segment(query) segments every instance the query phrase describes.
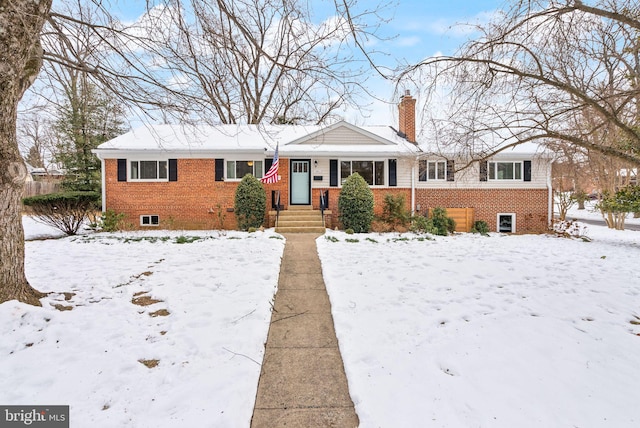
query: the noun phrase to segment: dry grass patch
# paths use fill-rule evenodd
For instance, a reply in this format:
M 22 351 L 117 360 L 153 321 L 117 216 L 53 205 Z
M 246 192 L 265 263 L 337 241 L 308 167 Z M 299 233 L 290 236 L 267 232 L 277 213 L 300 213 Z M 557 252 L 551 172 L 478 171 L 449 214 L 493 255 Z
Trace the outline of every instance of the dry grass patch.
M 159 365 L 159 360 L 157 359 L 140 359 L 138 361 L 150 369 L 155 367 Z
M 151 317 L 166 316 L 170 315 L 170 313 L 168 310 L 164 309 L 160 309 L 160 310 L 153 312 L 149 313 L 149 314 Z
M 137 292 L 139 293 L 135 293 L 132 299 L 132 303 L 139 306 L 148 306 L 157 303 L 162 302 L 162 300 L 155 299 L 150 296 L 145 293 L 147 292 Z

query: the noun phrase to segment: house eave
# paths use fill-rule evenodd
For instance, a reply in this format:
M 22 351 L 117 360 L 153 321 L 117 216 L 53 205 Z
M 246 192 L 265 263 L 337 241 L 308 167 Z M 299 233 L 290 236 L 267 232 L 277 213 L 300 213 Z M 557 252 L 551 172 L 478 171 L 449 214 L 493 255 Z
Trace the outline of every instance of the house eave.
M 167 150 L 155 149 L 112 149 L 105 148 L 101 149 L 95 149 L 91 151 L 100 159 L 112 159 L 134 157 L 146 157 L 178 158 L 209 159 L 238 155 L 267 156 L 266 148 L 260 149 L 240 149 L 218 150 L 214 151 L 210 150 L 179 150 L 171 149 Z

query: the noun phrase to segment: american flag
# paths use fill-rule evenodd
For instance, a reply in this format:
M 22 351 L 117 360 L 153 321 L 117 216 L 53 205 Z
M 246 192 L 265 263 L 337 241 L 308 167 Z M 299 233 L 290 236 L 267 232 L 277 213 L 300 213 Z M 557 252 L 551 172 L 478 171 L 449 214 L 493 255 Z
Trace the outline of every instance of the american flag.
M 261 178 L 261 182 L 267 184 L 277 183 L 279 179 L 278 174 L 279 159 L 278 158 L 278 146 L 277 144 L 274 156 L 272 165 L 265 175 Z

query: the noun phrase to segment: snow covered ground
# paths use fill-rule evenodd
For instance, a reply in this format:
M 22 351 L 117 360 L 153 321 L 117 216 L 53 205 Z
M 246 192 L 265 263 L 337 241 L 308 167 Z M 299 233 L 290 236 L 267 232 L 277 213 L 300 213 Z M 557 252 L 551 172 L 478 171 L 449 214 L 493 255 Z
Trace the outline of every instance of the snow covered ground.
M 40 290 L 55 293 L 42 300 L 42 309 L 11 301 L 0 305 L 0 404 L 70 405 L 71 427 L 247 427 L 251 418 L 270 317 L 271 302 L 276 288 L 284 240 L 272 232 L 241 233 L 229 232 L 224 236 L 215 232 L 205 233 L 155 231 L 141 233 L 94 234 L 26 242 L 26 271 L 31 284 Z M 27 239 L 57 233 L 25 217 L 24 222 Z M 146 306 L 149 297 L 160 302 Z M 75 293 L 68 301 L 63 292 Z M 141 297 L 137 305 L 131 301 Z
M 596 202 L 592 201 L 585 201 L 585 210 L 579 210 L 577 204 L 575 204 L 568 210 L 567 215 L 567 220 L 581 219 L 594 220 L 598 220 L 603 221 L 602 214 L 595 207 Z M 640 225 L 640 218 L 634 218 L 632 213 L 626 215 L 625 224 L 636 225 Z
M 572 427 L 605 427 L 628 428 L 640 426 L 639 386 L 640 374 L 640 232 L 610 230 L 596 225 L 586 229 L 593 242 L 539 235 L 515 236 L 493 234 L 489 237 L 465 234 L 419 241 L 415 235 L 349 235 L 332 231 L 317 240 L 340 346 L 352 396 L 362 427 Z
M 328 233 L 317 240 L 351 392 L 363 428 L 388 427 L 533 427 L 628 428 L 640 426 L 639 385 L 640 339 L 640 232 L 611 230 L 588 225 L 589 242 L 547 236 L 459 235 L 420 240 L 416 235 Z M 270 230 L 251 234 L 235 232 L 146 232 L 88 235 L 26 242 L 27 276 L 36 289 L 55 292 L 44 300 L 42 309 L 10 301 L 0 305 L 0 404 L 70 404 L 73 427 L 249 427 L 284 241 Z M 24 218 L 27 239 L 49 234 L 53 231 Z M 131 299 L 148 296 L 160 301 L 149 306 L 134 305 Z M 169 316 L 149 316 L 166 308 Z M 63 292 L 76 293 L 66 301 Z

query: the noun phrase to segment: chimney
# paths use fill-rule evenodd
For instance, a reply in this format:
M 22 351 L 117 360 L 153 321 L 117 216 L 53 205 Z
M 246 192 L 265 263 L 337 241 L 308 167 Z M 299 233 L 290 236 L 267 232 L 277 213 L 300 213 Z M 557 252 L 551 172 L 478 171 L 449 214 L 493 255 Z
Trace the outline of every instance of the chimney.
M 398 105 L 399 119 L 399 134 L 408 140 L 409 142 L 416 143 L 415 122 L 415 108 L 416 100 L 410 95 L 410 91 L 406 90 L 404 95 L 402 96 Z

